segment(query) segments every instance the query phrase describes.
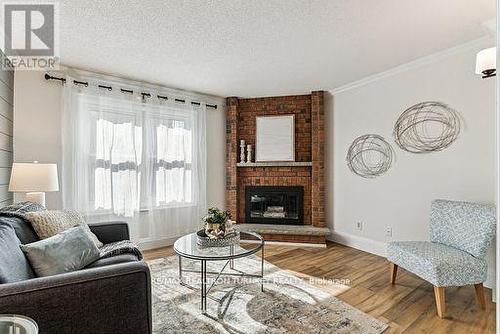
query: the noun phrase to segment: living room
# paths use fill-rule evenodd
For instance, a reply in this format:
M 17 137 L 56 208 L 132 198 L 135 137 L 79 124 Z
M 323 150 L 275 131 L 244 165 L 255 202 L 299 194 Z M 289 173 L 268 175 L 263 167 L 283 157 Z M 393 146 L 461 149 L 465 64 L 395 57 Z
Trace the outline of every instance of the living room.
M 326 0 L 258 1 L 147 1 L 94 1 L 2 3 L 0 101 L 0 333 L 342 333 L 463 332 L 494 333 L 497 329 L 496 221 L 499 189 L 497 84 L 496 79 L 497 5 L 495 0 L 466 1 L 447 0 L 418 2 L 385 0 L 375 2 Z

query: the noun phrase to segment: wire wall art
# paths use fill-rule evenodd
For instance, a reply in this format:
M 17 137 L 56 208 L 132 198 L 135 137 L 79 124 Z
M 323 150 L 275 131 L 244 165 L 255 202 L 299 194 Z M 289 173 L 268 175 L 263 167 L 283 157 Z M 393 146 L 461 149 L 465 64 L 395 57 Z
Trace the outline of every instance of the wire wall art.
M 350 146 L 347 153 L 346 159 L 349 169 L 355 174 L 365 178 L 374 178 L 383 174 L 389 170 L 392 164 L 395 155 L 392 147 L 382 136 L 374 134 L 368 134 L 356 138 Z
M 459 113 L 447 105 L 440 102 L 429 101 L 416 104 L 405 110 L 399 117 L 394 126 L 393 136 L 396 143 L 400 148 L 408 152 L 420 154 L 440 151 L 450 146 L 459 136 L 461 129 L 461 117 Z

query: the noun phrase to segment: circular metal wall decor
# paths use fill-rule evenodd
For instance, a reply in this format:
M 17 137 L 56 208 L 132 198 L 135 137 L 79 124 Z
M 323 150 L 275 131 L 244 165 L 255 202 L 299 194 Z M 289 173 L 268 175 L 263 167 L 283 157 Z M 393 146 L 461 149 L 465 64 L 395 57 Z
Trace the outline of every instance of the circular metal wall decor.
M 405 110 L 399 117 L 395 124 L 393 134 L 396 144 L 403 150 L 413 153 L 426 153 L 440 151 L 451 145 L 457 138 L 461 129 L 461 122 L 459 113 L 444 103 L 431 101 L 419 103 Z
M 394 156 L 394 152 L 392 146 L 381 136 L 374 134 L 368 134 L 356 138 L 350 146 L 348 150 L 346 159 L 349 169 L 354 173 L 365 178 L 373 178 L 383 174 L 391 167 Z

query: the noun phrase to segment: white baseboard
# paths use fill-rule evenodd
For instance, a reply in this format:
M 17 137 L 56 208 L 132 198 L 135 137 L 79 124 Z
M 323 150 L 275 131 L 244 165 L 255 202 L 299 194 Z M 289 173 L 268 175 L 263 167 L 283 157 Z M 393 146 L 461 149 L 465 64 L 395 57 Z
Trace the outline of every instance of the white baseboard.
M 174 243 L 179 237 L 172 237 L 172 238 L 150 239 L 140 239 L 136 241 L 137 244 L 140 250 L 148 250 L 165 247 L 172 246 Z
M 340 232 L 334 232 L 326 238 L 328 240 L 373 254 L 383 257 L 387 257 L 386 243 L 374 240 L 369 239 L 354 235 L 346 233 Z M 493 289 L 495 285 L 495 272 L 489 270 L 486 281 L 484 283 L 485 287 Z
M 488 270 L 487 276 L 486 280 L 483 285 L 488 288 L 489 288 L 493 290 L 492 297 L 493 302 L 496 302 L 495 289 L 495 272 L 493 271 Z
M 330 241 L 336 242 L 343 245 L 358 249 L 366 252 L 384 257 L 387 255 L 386 250 L 386 244 L 383 242 L 377 241 L 354 235 L 342 232 L 334 232 L 326 239 Z

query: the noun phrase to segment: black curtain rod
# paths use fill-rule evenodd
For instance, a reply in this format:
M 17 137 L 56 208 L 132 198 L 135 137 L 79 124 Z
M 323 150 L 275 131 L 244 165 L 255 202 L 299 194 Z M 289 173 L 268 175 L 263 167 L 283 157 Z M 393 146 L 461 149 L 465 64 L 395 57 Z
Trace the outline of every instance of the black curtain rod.
M 47 73 L 46 73 L 44 77 L 45 77 L 46 80 L 58 80 L 62 82 L 60 83 L 65 83 L 66 81 L 66 79 L 64 78 L 60 78 L 52 76 Z
M 110 86 L 98 85 L 99 88 L 108 89 L 110 92 L 112 89 L 112 87 Z
M 61 82 L 61 84 L 62 84 L 66 83 L 66 79 L 49 75 L 47 72 L 44 76 L 45 80 L 56 80 Z M 89 83 L 81 81 L 73 80 L 74 85 L 82 85 L 86 87 L 88 87 Z M 107 89 L 107 90 L 111 91 L 114 87 L 102 85 L 98 85 L 99 88 Z M 123 93 L 129 93 L 133 94 L 133 90 L 130 90 L 121 88 L 120 91 Z M 151 97 L 151 95 L 152 94 L 143 92 L 139 94 L 141 94 L 143 98 L 147 97 Z M 168 100 L 168 96 L 157 95 L 158 100 L 159 99 Z M 207 105 L 205 106 L 210 108 L 217 109 L 217 105 L 208 104 L 204 104 Z M 176 98 L 174 101 L 180 103 L 185 103 L 185 100 Z M 200 102 L 196 102 L 194 101 L 190 104 L 200 106 L 201 104 Z
M 82 85 L 86 87 L 88 87 L 88 82 L 84 82 L 75 80 L 73 80 L 74 84 L 77 85 Z

